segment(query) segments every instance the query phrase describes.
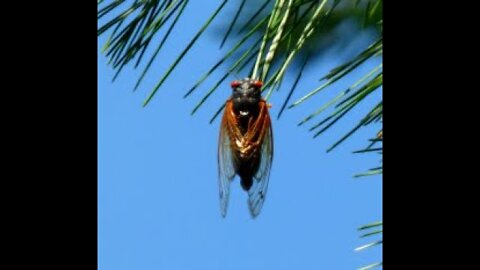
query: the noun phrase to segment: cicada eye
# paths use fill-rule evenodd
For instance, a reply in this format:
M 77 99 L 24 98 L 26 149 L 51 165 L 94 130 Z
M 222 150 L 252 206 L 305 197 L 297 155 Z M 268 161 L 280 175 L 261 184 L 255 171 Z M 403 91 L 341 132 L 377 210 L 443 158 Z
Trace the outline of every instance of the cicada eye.
M 258 80 L 254 81 L 253 85 L 257 88 L 261 88 L 263 86 L 263 82 L 261 81 Z
M 231 85 L 232 88 L 238 88 L 236 87 L 240 86 L 240 82 L 236 80 L 232 82 Z

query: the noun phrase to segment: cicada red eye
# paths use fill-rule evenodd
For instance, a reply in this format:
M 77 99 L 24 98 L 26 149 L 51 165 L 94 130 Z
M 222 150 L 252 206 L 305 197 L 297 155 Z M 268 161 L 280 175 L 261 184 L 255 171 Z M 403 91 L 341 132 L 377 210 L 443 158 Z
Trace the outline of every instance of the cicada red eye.
M 261 81 L 258 80 L 254 81 L 253 85 L 257 88 L 261 88 L 263 86 L 263 82 Z
M 231 85 L 232 88 L 236 88 L 236 87 L 240 86 L 240 82 L 236 80 L 232 82 Z

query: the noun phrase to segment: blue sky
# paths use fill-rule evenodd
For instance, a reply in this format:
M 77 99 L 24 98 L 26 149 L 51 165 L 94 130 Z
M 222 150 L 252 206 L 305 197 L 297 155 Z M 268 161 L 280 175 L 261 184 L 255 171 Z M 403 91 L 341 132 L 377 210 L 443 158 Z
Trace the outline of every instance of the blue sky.
M 231 186 L 231 195 L 227 217 L 222 220 L 219 210 L 216 157 L 219 121 L 209 125 L 208 121 L 218 107 L 231 93 L 228 80 L 194 116 L 190 116 L 191 109 L 216 80 L 207 80 L 206 85 L 187 99 L 181 98 L 200 76 L 227 51 L 232 42 L 227 40 L 226 48 L 218 50 L 220 39 L 215 29 L 231 15 L 229 11 L 236 5 L 232 2 L 184 59 L 147 107 L 142 109 L 141 104 L 161 75 L 215 8 L 218 1 L 190 1 L 183 18 L 164 48 L 141 88 L 136 92 L 131 92 L 140 71 L 127 68 L 114 84 L 110 83 L 115 71 L 106 65 L 107 59 L 98 52 L 98 265 L 100 270 L 155 269 L 352 269 L 381 260 L 380 246 L 361 252 L 353 252 L 355 248 L 377 238 L 359 239 L 356 227 L 382 219 L 382 185 L 380 176 L 356 179 L 351 175 L 378 166 L 380 157 L 376 154 L 354 155 L 351 151 L 361 149 L 379 127 L 364 129 L 328 155 L 325 150 L 358 121 L 379 98 L 380 92 L 370 98 L 335 127 L 316 139 L 308 132 L 308 127 L 296 127 L 299 121 L 322 105 L 335 94 L 334 88 L 327 90 L 299 107 L 285 111 L 281 119 L 275 119 L 294 75 L 287 75 L 283 88 L 271 97 L 274 133 L 275 153 L 266 203 L 257 219 L 253 220 L 249 217 L 246 194 L 241 190 L 238 178 Z M 291 100 L 295 100 L 318 85 L 318 78 L 369 43 L 369 36 L 360 37 L 346 48 L 343 56 L 329 54 L 309 64 L 302 82 Z M 370 62 L 335 87 L 344 88 L 375 65 Z M 107 40 L 102 35 L 99 39 L 99 48 Z

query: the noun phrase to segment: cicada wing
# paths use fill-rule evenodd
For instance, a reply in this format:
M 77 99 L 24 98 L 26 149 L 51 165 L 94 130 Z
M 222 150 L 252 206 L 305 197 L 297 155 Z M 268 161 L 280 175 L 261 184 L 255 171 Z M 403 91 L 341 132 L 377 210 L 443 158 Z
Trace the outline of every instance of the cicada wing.
M 229 106 L 226 106 L 225 112 L 221 123 L 219 141 L 218 152 L 219 186 L 220 208 L 222 217 L 226 216 L 228 206 L 230 190 L 230 183 L 233 179 L 235 175 L 235 172 L 233 163 L 232 150 L 230 138 L 229 133 L 230 126 L 228 118 L 229 116 Z
M 262 112 L 265 113 L 262 128 L 262 132 L 264 132 L 263 140 L 262 140 L 260 152 L 261 153 L 260 160 L 259 168 L 255 175 L 254 174 L 253 184 L 248 193 L 249 195 L 248 203 L 251 216 L 254 218 L 259 214 L 265 200 L 267 192 L 271 168 L 273 157 L 273 134 L 271 124 L 271 120 L 267 108 Z

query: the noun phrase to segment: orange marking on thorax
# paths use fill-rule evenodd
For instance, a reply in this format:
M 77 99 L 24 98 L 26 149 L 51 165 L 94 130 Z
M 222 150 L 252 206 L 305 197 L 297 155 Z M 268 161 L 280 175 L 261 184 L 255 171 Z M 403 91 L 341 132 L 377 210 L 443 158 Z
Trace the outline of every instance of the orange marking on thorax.
M 228 100 L 226 105 L 226 109 L 228 113 L 227 120 L 228 131 L 231 143 L 233 150 L 239 152 L 241 157 L 244 158 L 251 156 L 251 155 L 260 148 L 257 147 L 261 144 L 264 137 L 267 123 L 266 122 L 268 114 L 268 108 L 272 107 L 263 100 L 259 101 L 260 111 L 257 118 L 255 120 L 252 116 L 249 120 L 247 132 L 244 134 L 242 134 L 238 125 L 238 116 L 234 113 L 233 108 L 233 100 Z

